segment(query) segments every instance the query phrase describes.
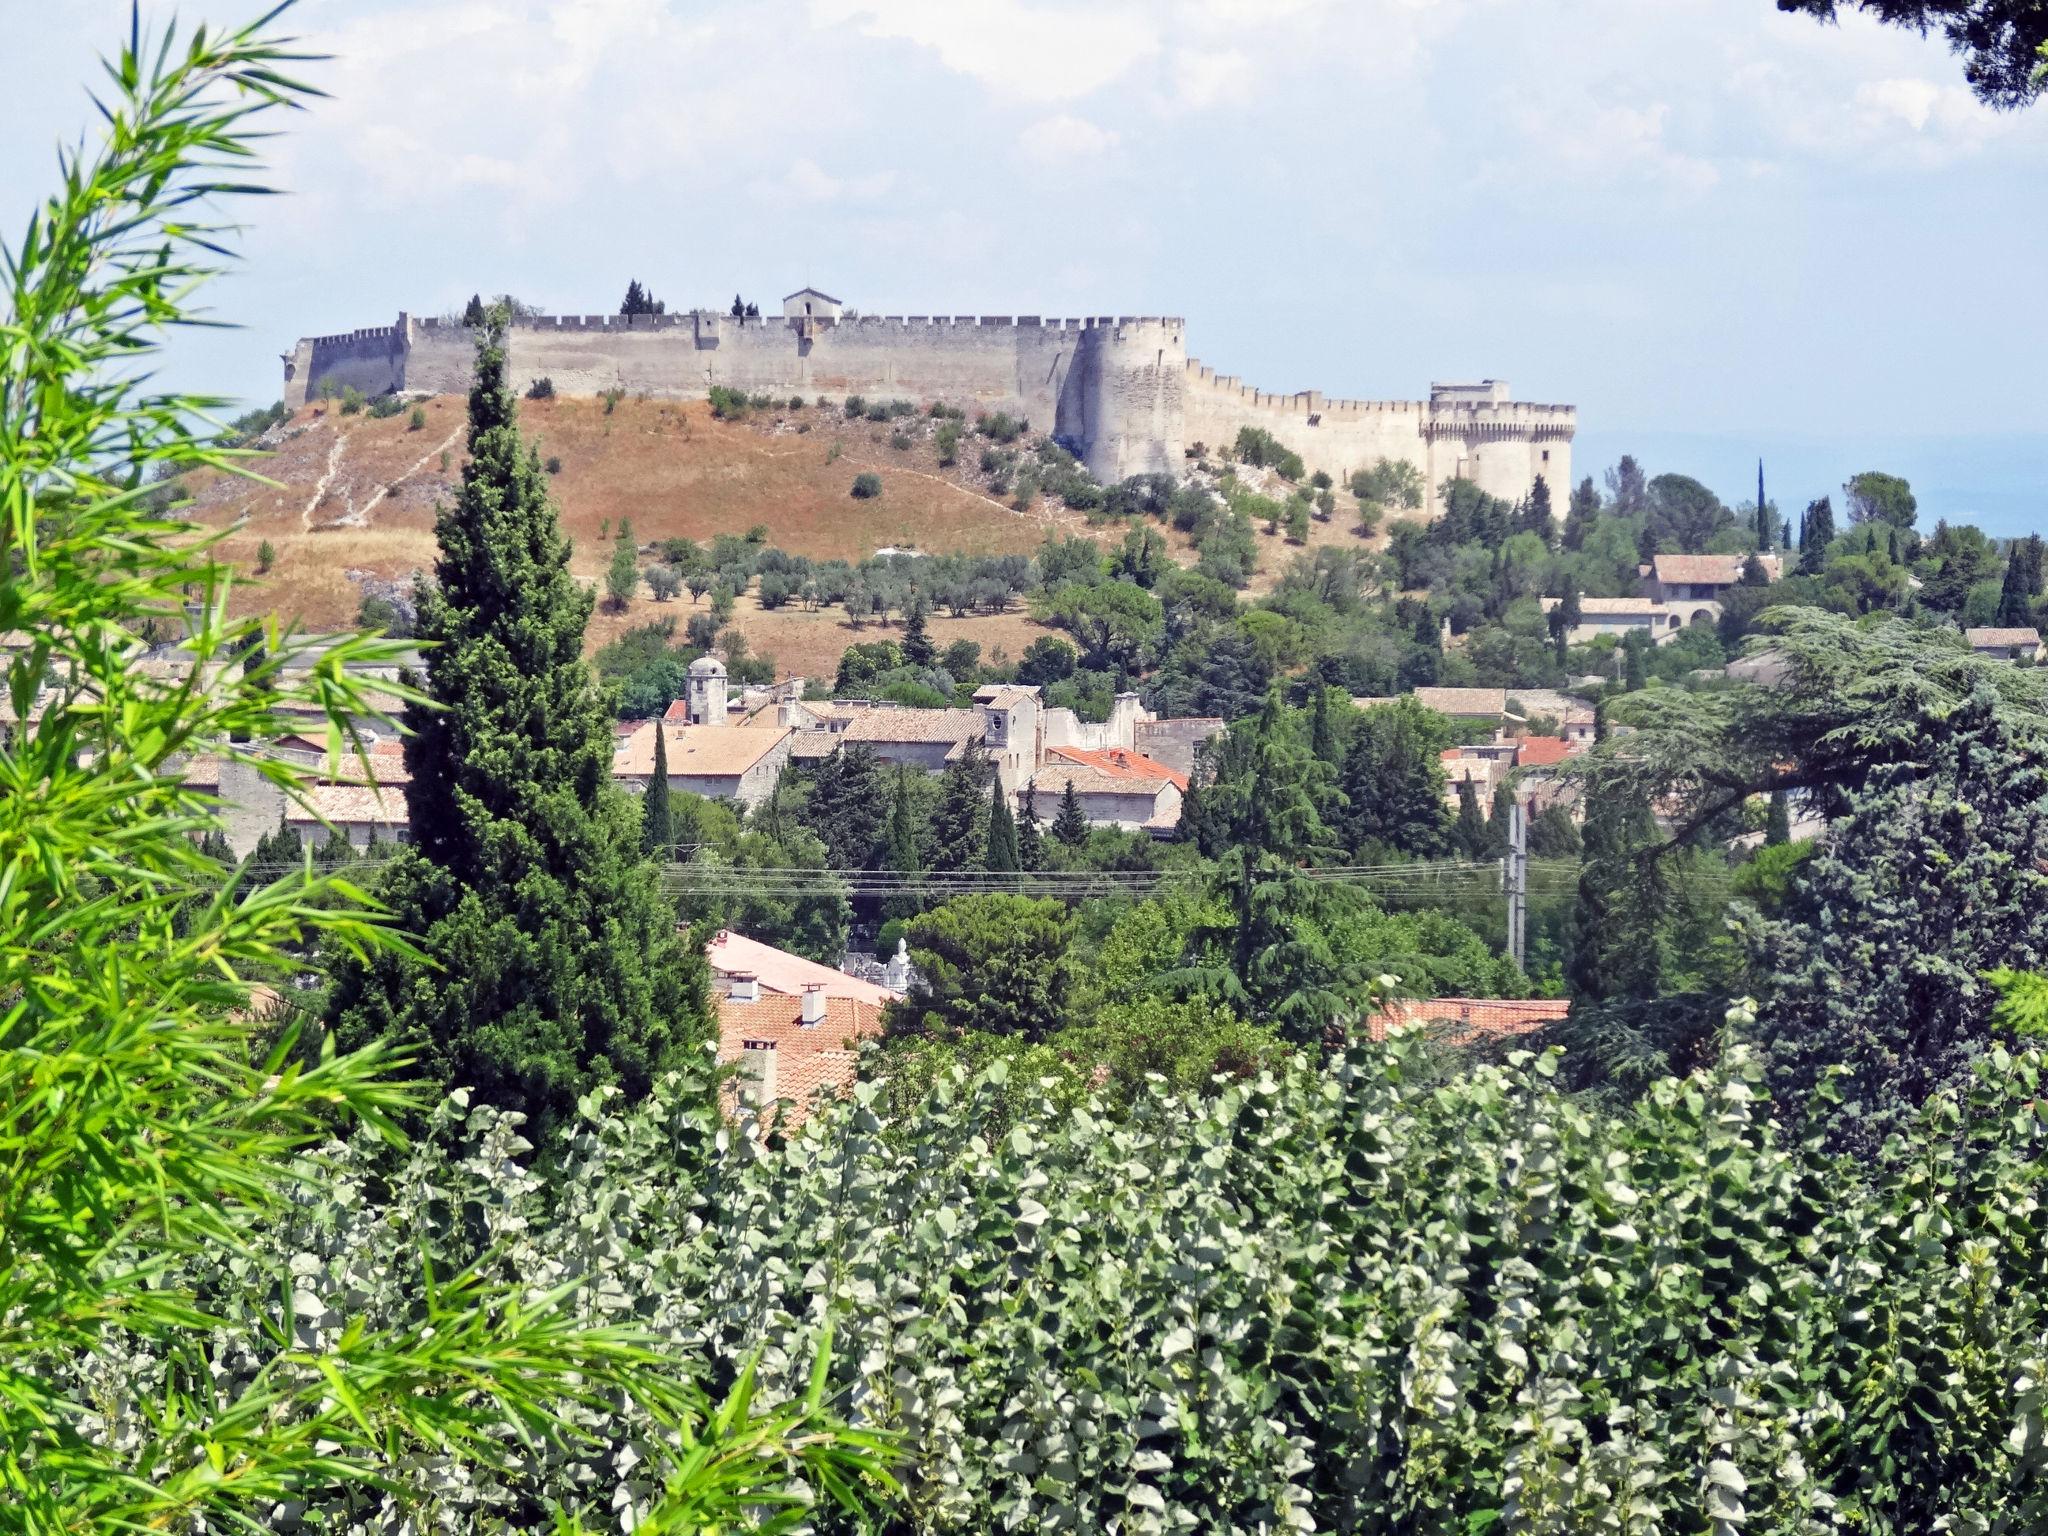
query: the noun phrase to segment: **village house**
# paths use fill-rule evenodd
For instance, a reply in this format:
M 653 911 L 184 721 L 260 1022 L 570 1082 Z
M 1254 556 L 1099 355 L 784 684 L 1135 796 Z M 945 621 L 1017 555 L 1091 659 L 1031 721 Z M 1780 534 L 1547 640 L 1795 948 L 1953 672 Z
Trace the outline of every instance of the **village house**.
M 1976 655 L 1994 659 L 2035 662 L 2040 660 L 2042 651 L 2041 635 L 2034 627 L 1974 627 L 1965 630 L 1965 638 Z
M 1580 622 L 1565 633 L 1567 643 L 1573 645 L 1588 644 L 1604 636 L 1621 642 L 1631 633 L 1641 633 L 1655 645 L 1667 644 L 1685 624 L 1681 616 L 1653 597 L 1581 597 L 1580 602 Z M 1541 600 L 1546 615 L 1560 603 L 1560 598 L 1546 597 Z
M 1496 1039 L 1512 1039 L 1532 1034 L 1569 1016 L 1570 1001 L 1562 999 L 1483 999 L 1446 997 L 1430 999 L 1395 999 L 1387 1002 L 1364 1022 L 1368 1039 L 1385 1040 L 1390 1033 L 1420 1028 L 1448 1046 L 1466 1046 Z
M 1066 747 L 1049 749 L 1028 787 L 1037 813 L 1043 821 L 1054 817 L 1070 783 L 1082 814 L 1091 824 L 1145 832 L 1157 837 L 1169 837 L 1178 826 L 1188 776 L 1123 747 L 1096 751 Z
M 720 931 L 705 948 L 714 981 L 719 1063 L 738 1069 L 728 1097 L 728 1107 L 744 1115 L 801 1122 L 821 1102 L 849 1091 L 856 1077 L 859 1045 L 880 1034 L 883 1010 L 902 993 L 728 931 Z
M 1639 569 L 1641 595 L 1663 604 L 1679 622 L 1666 626 L 1674 630 L 1693 623 L 1718 623 L 1726 593 L 1742 583 L 1750 561 L 1755 559 L 1770 584 L 1780 580 L 1783 560 L 1778 554 L 1659 554 Z
M 299 834 L 302 842 L 313 845 L 326 841 L 331 830 L 341 833 L 351 846 L 361 851 L 375 842 L 404 844 L 411 841 L 407 802 L 401 790 L 327 783 L 314 786 L 305 804 L 287 800 L 282 813 L 283 824 Z
M 667 778 L 671 790 L 735 801 L 749 808 L 764 801 L 774 788 L 795 733 L 782 725 L 673 725 L 663 721 L 639 721 L 620 744 L 613 760 L 613 777 L 623 788 L 644 794 L 653 775 L 655 732 L 664 734 Z

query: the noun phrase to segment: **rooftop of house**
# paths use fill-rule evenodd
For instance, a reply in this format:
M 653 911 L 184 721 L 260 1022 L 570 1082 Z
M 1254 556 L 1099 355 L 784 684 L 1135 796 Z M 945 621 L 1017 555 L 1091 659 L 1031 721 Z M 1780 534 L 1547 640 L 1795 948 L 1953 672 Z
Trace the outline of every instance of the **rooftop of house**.
M 743 1002 L 724 995 L 716 1000 L 719 1028 L 718 1058 L 722 1065 L 741 1062 L 752 1050 L 772 1049 L 774 1057 L 774 1098 L 788 1103 L 783 1113 L 784 1124 L 803 1120 L 820 1101 L 849 1091 L 857 1076 L 858 1044 L 881 1033 L 880 1009 L 848 997 L 827 997 L 822 1021 L 812 1026 L 802 1023 L 803 998 L 764 990 L 757 1001 Z
M 752 769 L 794 733 L 785 726 L 683 725 L 645 721 L 621 743 L 614 757 L 613 772 L 619 777 L 649 777 L 652 773 L 656 729 L 666 734 L 666 770 L 671 777 L 737 777 Z
M 408 807 L 404 795 L 386 787 L 381 793 L 376 788 L 354 785 L 321 784 L 311 787 L 305 805 L 289 801 L 284 811 L 284 821 L 298 827 L 317 825 L 395 827 L 407 825 Z
M 1970 646 L 1978 649 L 2001 648 L 2021 648 L 2039 646 L 2041 638 L 2038 630 L 2033 627 L 1972 627 L 1964 632 Z
M 1105 776 L 1134 784 L 1153 783 L 1163 780 L 1171 782 L 1184 791 L 1188 788 L 1188 776 L 1134 750 L 1122 748 L 1086 749 L 1068 746 L 1049 747 L 1041 772 L 1060 773 L 1060 765 L 1053 762 L 1054 758 L 1080 767 L 1093 768 Z
M 725 977 L 740 972 L 756 977 L 763 992 L 796 996 L 812 985 L 823 987 L 829 997 L 846 997 L 878 1008 L 901 997 L 901 993 L 729 930 L 721 930 L 706 944 L 705 957 L 713 972 Z
M 1492 1000 L 1449 997 L 1432 999 L 1398 999 L 1387 1002 L 1364 1023 L 1368 1039 L 1384 1040 L 1391 1031 L 1420 1027 L 1437 1035 L 1447 1044 L 1466 1045 L 1483 1040 L 1524 1036 L 1569 1016 L 1569 1000 Z
M 913 743 L 952 743 L 956 752 L 985 731 L 984 720 L 980 709 L 922 709 L 906 707 L 872 706 L 852 712 L 841 735 L 842 741 L 882 744 Z
M 1413 697 L 1424 707 L 1441 714 L 1457 717 L 1497 717 L 1505 714 L 1507 694 L 1505 689 L 1454 687 L 1420 687 L 1413 690 Z
M 1751 554 L 1656 554 L 1650 564 L 1655 578 L 1663 585 L 1739 585 Z M 1781 557 L 1773 554 L 1755 556 L 1773 581 L 1780 575 Z
M 1544 767 L 1555 766 L 1573 755 L 1574 744 L 1563 737 L 1545 736 L 1528 736 L 1517 739 L 1516 748 L 1516 765 L 1521 768 Z

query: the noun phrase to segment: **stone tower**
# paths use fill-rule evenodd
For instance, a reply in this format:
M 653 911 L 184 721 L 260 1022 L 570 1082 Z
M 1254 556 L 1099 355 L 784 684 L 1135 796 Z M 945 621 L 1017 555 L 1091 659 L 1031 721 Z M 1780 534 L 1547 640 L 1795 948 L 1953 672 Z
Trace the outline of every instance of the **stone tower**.
M 693 662 L 688 669 L 687 692 L 687 711 L 690 724 L 723 726 L 728 723 L 727 670 L 725 664 L 715 656 L 706 655 Z

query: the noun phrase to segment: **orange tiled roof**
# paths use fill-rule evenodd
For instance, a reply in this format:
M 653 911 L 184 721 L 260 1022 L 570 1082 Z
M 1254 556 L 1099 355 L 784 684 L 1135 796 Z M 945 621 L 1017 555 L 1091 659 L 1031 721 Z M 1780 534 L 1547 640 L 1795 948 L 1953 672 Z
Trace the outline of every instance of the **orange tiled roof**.
M 1384 1040 L 1391 1029 L 1422 1027 L 1436 1031 L 1448 1044 L 1465 1045 L 1484 1039 L 1521 1037 L 1568 1016 L 1571 1004 L 1565 999 L 1498 1000 L 1459 998 L 1399 999 L 1388 1002 L 1364 1022 L 1368 1039 Z
M 1542 736 L 1529 736 L 1517 739 L 1516 760 L 1518 767 L 1525 768 L 1554 766 L 1573 755 L 1573 743 L 1562 737 Z
M 751 1048 L 774 1050 L 774 1097 L 791 1102 L 784 1108 L 785 1123 L 802 1120 L 822 1098 L 844 1093 L 855 1081 L 858 1043 L 881 1033 L 881 1010 L 874 1005 L 847 997 L 827 997 L 824 1020 L 809 1027 L 801 1021 L 802 997 L 764 990 L 757 1002 L 739 1002 L 724 996 L 717 1000 L 719 1024 L 718 1060 L 727 1065 L 739 1063 Z
M 705 958 L 713 971 L 724 976 L 743 971 L 758 978 L 763 991 L 797 997 L 810 985 L 821 985 L 829 997 L 846 997 L 879 1007 L 901 996 L 890 989 L 729 930 L 721 930 L 706 944 Z
M 1048 762 L 1040 772 L 1056 778 L 1059 772 L 1058 766 L 1049 760 L 1054 757 L 1097 770 L 1108 778 L 1138 784 L 1165 780 L 1173 783 L 1184 792 L 1188 786 L 1187 776 L 1151 758 L 1130 749 L 1121 748 L 1093 749 L 1060 746 L 1047 749 Z

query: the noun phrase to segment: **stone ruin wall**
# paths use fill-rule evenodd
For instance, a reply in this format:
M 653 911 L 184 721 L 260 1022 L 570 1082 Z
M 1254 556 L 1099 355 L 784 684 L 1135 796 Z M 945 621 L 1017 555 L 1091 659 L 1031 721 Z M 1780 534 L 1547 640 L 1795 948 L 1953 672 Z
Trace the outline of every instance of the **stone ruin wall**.
M 749 319 L 700 312 L 649 317 L 569 316 L 516 320 L 508 337 L 508 374 L 517 388 L 545 376 L 565 395 L 594 395 L 613 388 L 667 398 L 702 399 L 713 385 L 784 396 L 940 400 L 984 411 L 1007 411 L 1073 444 L 1093 474 L 1106 483 L 1140 472 L 1181 473 L 1185 445 L 1227 448 L 1242 426 L 1259 426 L 1339 482 L 1383 458 L 1412 463 L 1432 490 L 1460 474 L 1507 500 L 1525 496 L 1537 474 L 1545 475 L 1559 508 L 1569 491 L 1575 412 L 1569 407 L 1502 402 L 1330 400 L 1315 391 L 1284 395 L 1261 392 L 1188 358 L 1178 317 L 890 316 Z M 400 315 L 397 325 L 301 340 L 286 358 L 285 403 L 300 406 L 324 379 L 369 393 L 463 393 L 470 384 L 475 339 L 468 327 Z

